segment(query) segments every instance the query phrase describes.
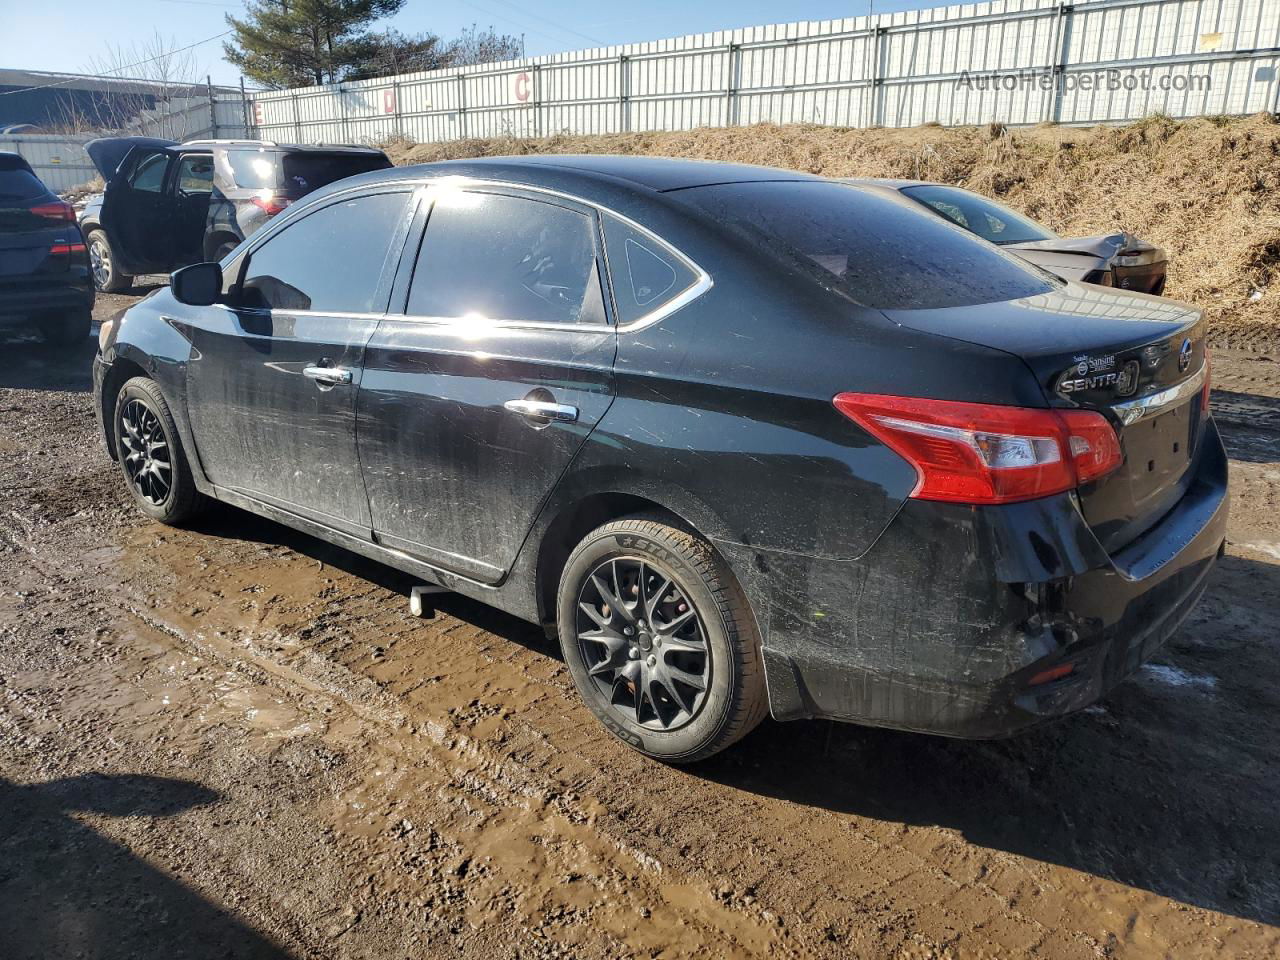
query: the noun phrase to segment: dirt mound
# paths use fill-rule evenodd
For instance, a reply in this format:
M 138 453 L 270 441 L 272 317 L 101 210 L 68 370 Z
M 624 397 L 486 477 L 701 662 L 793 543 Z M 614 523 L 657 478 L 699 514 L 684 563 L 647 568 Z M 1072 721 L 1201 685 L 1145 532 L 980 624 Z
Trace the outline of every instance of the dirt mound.
M 1065 235 L 1090 235 L 1122 228 L 1165 247 L 1170 256 L 1169 296 L 1195 303 L 1207 310 L 1215 343 L 1271 349 L 1280 339 L 1280 199 L 1280 126 L 1268 114 L 1245 118 L 1201 118 L 1182 122 L 1156 116 L 1130 125 L 1076 128 L 1047 125 L 1011 131 L 1002 126 L 857 130 L 806 125 L 705 128 L 684 132 L 589 136 L 559 135 L 536 139 L 471 139 L 432 144 L 390 143 L 386 149 L 397 165 L 475 156 L 541 153 L 608 153 L 660 155 L 765 164 L 825 175 L 917 178 L 960 185 L 998 199 Z

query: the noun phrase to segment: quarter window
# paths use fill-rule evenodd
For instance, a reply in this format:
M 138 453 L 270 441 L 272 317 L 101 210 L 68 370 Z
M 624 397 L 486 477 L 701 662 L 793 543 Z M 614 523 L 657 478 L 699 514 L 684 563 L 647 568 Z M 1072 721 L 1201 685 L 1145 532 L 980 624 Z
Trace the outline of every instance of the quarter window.
M 385 306 L 378 294 L 390 246 L 402 219 L 408 193 L 398 192 L 363 196 L 327 206 L 286 227 L 251 253 L 242 284 L 241 302 L 245 307 L 347 313 L 379 312 Z
M 212 188 L 213 174 L 213 161 L 211 155 L 187 154 L 181 157 L 178 163 L 176 178 L 178 195 L 185 196 L 209 194 Z
M 604 215 L 606 244 L 619 321 L 624 324 L 636 321 L 674 299 L 696 282 L 697 274 L 683 259 L 667 246 L 613 216 Z
M 593 220 L 587 215 L 560 205 L 523 197 L 468 191 L 447 191 L 435 199 L 417 260 L 408 301 L 409 315 L 574 324 L 607 322 L 596 258 Z

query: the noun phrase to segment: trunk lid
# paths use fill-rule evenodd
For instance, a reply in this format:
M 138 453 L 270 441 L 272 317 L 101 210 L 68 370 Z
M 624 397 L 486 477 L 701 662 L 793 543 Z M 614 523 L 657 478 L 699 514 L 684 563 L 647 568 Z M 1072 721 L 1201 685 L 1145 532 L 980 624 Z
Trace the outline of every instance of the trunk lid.
M 57 204 L 58 200 L 24 164 L 8 163 L 0 167 L 0 280 L 25 279 L 36 273 L 68 269 L 66 258 L 50 258 L 50 247 L 76 231 L 67 229 L 68 224 L 39 215 L 36 211 L 40 206 Z
M 146 137 L 116 137 L 97 139 L 87 142 L 84 148 L 105 182 L 109 186 L 125 158 L 134 147 L 157 149 L 178 145 L 176 141 Z
M 1201 389 L 1207 374 L 1203 318 L 1196 308 L 1170 300 L 1070 282 L 1049 293 L 1013 301 L 937 310 L 884 311 L 890 319 L 903 325 L 1007 351 L 1020 357 L 1034 374 L 1050 406 L 1094 410 L 1103 414 L 1116 429 L 1125 461 L 1118 470 L 1078 490 L 1082 514 L 1107 550 L 1121 549 L 1153 526 L 1178 502 L 1191 482 L 1204 428 Z

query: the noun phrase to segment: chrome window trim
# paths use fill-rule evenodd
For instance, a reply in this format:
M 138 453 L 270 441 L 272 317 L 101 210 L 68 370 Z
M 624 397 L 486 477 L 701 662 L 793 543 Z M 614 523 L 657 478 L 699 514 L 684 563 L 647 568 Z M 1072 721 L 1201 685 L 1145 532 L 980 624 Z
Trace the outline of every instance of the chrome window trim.
M 564 191 L 513 181 L 489 179 L 450 174 L 442 177 L 383 182 L 346 188 L 322 198 L 327 203 L 349 193 L 384 191 L 393 184 L 411 189 L 425 189 L 427 202 L 433 202 L 432 189 L 446 186 L 455 187 L 484 186 L 504 188 L 543 194 L 568 201 L 614 217 L 672 252 L 696 275 L 695 282 L 678 295 L 652 311 L 626 324 L 616 325 L 554 323 L 509 320 L 489 321 L 494 325 L 540 329 L 569 330 L 577 329 L 592 330 L 608 329 L 621 333 L 634 333 L 657 323 L 698 299 L 714 286 L 713 278 L 682 251 L 650 229 L 610 207 Z M 440 324 L 456 322 L 462 318 L 429 317 L 411 314 L 388 313 L 386 318 L 427 322 Z M 270 237 L 261 237 L 248 252 L 250 257 L 258 245 Z
M 1207 364 L 1203 364 L 1197 373 L 1181 383 L 1141 398 L 1114 404 L 1112 408 L 1120 418 L 1122 425 L 1128 426 L 1148 417 L 1162 413 L 1190 399 L 1202 390 L 1207 373 Z

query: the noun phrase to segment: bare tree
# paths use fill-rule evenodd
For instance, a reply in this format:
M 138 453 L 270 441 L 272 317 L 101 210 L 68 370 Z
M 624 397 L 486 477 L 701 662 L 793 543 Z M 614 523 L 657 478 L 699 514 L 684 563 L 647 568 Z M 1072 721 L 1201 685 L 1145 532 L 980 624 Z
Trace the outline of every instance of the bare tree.
M 197 63 L 193 50 L 179 48 L 176 40 L 164 37 L 157 31 L 147 38 L 125 45 L 109 45 L 105 53 L 90 60 L 88 72 L 107 81 L 99 92 L 69 91 L 60 97 L 58 125 L 70 132 L 134 132 L 182 140 L 190 130 L 203 128 L 207 121 L 208 106 L 203 87 L 197 80 Z M 187 102 L 196 97 L 201 98 L 199 103 Z

